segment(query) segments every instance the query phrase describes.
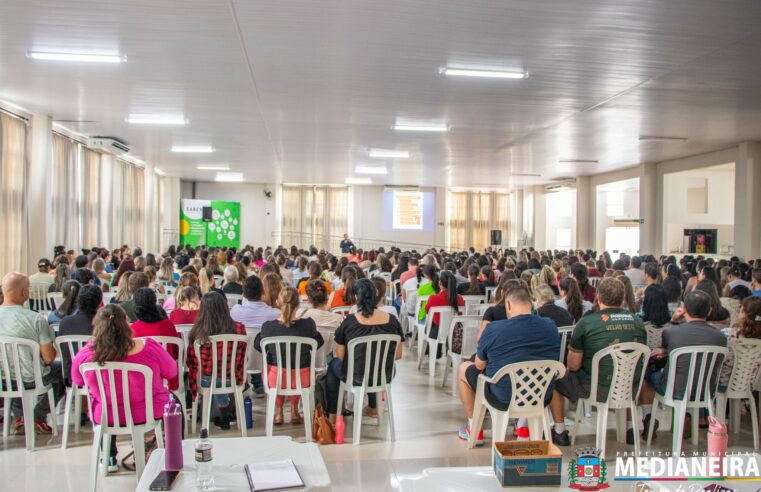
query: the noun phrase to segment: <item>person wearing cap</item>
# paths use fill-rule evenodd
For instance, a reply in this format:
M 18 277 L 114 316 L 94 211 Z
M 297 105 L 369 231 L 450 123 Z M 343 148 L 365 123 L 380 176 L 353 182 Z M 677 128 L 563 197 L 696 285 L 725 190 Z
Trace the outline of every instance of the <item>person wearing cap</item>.
M 49 273 L 53 265 L 48 258 L 43 258 L 38 261 L 38 272 L 29 277 L 30 289 L 30 298 L 33 300 L 44 299 L 51 286 L 55 281 L 55 277 Z

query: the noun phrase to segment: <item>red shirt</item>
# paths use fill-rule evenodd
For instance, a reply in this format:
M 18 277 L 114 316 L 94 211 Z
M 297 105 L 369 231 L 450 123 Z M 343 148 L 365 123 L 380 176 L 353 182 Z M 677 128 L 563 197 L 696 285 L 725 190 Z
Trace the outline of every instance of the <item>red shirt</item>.
M 194 344 L 189 344 L 187 351 L 187 357 L 186 362 L 189 373 L 189 383 L 193 401 L 198 393 L 198 371 L 199 363 L 195 353 Z M 235 369 L 237 384 L 243 384 L 245 367 L 244 364 L 247 347 L 247 343 L 238 343 L 233 366 Z M 209 343 L 201 346 L 201 363 L 202 375 L 207 376 L 211 376 L 213 362 L 212 359 L 212 349 Z M 247 333 L 244 325 L 236 322 L 234 334 L 247 335 Z M 218 370 L 221 370 L 223 351 L 221 346 L 218 346 L 217 354 L 218 358 L 217 364 Z M 232 363 L 232 342 L 228 343 L 228 364 Z
M 169 318 L 175 326 L 178 325 L 190 324 L 194 324 L 195 321 L 200 310 L 191 310 L 175 309 L 169 314 Z
M 438 293 L 430 296 L 427 301 L 425 308 L 427 314 L 431 308 L 436 307 L 450 306 L 446 290 L 442 290 Z M 438 326 L 440 319 L 440 314 L 436 313 L 435 312 L 432 322 Z M 458 306 L 464 306 L 464 301 L 461 295 L 457 294 L 457 302 Z
M 152 323 L 148 323 L 138 320 L 131 325 L 133 332 L 133 337 L 152 337 L 157 336 L 182 338 L 180 334 L 176 331 L 174 324 L 168 318 L 160 321 Z M 175 390 L 178 388 L 178 376 L 169 381 L 169 390 Z M 178 357 L 177 346 L 169 346 L 169 352 L 176 361 Z

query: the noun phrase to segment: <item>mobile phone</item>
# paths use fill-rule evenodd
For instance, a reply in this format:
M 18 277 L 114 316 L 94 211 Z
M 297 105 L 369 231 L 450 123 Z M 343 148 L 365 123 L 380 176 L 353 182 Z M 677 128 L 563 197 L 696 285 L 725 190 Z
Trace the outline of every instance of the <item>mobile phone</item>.
M 180 472 L 181 471 L 174 471 L 162 470 L 153 481 L 149 486 L 149 490 L 154 491 L 169 491 Z

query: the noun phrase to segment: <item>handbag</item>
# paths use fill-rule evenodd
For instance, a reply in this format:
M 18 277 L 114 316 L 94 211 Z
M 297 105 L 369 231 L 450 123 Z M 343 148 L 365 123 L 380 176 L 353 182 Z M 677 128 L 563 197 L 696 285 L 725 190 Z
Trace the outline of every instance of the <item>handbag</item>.
M 322 406 L 318 404 L 315 409 L 312 426 L 312 439 L 320 445 L 331 444 L 335 444 L 335 433 L 332 425 L 323 410 Z

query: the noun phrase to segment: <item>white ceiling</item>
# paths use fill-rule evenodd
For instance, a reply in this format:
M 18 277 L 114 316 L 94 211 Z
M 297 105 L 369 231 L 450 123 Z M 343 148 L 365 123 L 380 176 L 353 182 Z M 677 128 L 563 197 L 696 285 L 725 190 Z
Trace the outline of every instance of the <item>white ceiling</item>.
M 761 4 L 756 0 L 542 0 L 446 1 L 228 0 L 3 0 L 0 4 L 0 98 L 37 112 L 51 114 L 55 120 L 93 120 L 65 125 L 86 135 L 113 135 L 128 141 L 136 155 L 181 178 L 212 179 L 214 172 L 196 170 L 196 165 L 228 163 L 252 182 L 341 183 L 357 163 L 368 163 L 367 148 L 408 149 L 413 157 L 389 163 L 390 175 L 372 178 L 377 184 L 418 184 L 436 186 L 516 186 L 547 181 L 555 177 L 585 175 L 729 147 L 739 141 L 761 138 Z M 36 61 L 26 57 L 27 50 L 117 52 L 128 57 L 127 63 L 112 65 Z M 496 80 L 440 76 L 440 67 L 457 63 L 522 68 L 531 74 L 526 80 Z M 134 126 L 124 122 L 129 113 L 184 113 L 190 123 L 182 127 Z M 447 121 L 452 130 L 444 134 L 401 133 L 390 129 L 397 118 Z M 212 144 L 217 152 L 203 155 L 171 154 L 172 144 Z M 639 142 L 640 134 L 688 137 L 688 142 Z M 597 164 L 557 163 L 568 158 L 598 160 Z M 537 177 L 510 177 L 511 173 L 541 174 Z

